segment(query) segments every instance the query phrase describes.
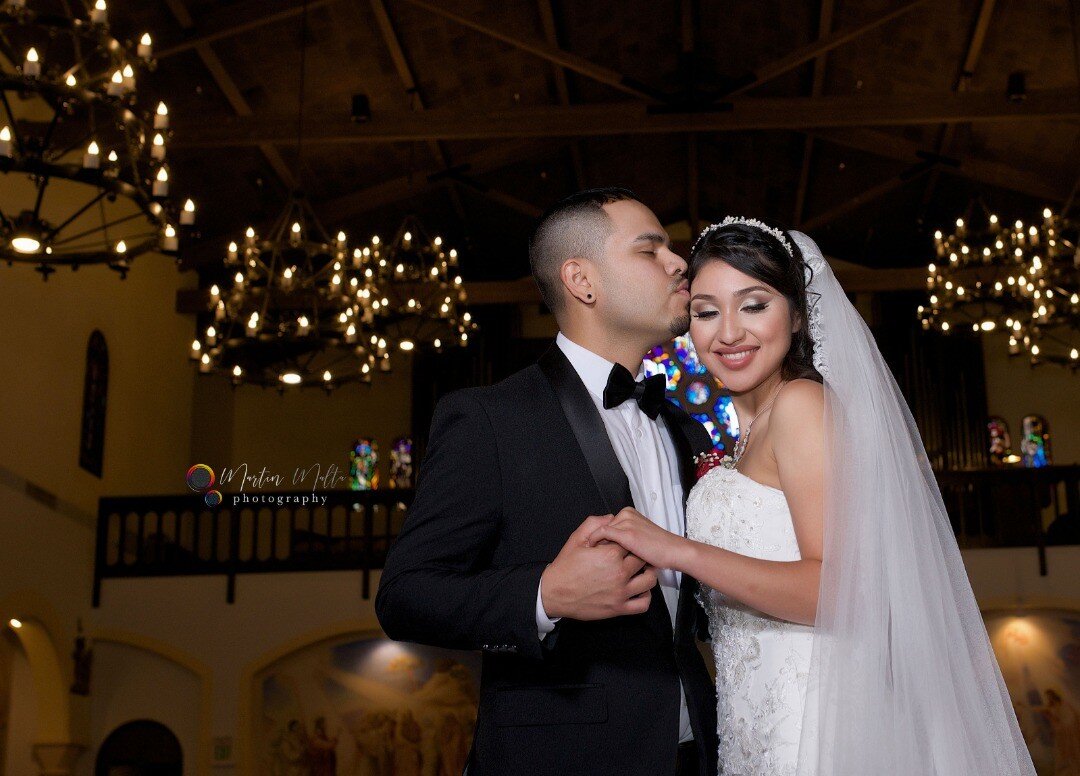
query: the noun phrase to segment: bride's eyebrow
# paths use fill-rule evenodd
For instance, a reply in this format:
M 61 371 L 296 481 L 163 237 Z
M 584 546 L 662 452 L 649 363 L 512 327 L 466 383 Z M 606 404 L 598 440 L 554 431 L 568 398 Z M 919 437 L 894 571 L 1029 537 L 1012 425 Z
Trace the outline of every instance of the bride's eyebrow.
M 773 293 L 771 290 L 763 286 L 758 285 L 742 289 L 734 293 L 734 296 L 741 297 L 755 291 L 763 291 L 767 293 Z

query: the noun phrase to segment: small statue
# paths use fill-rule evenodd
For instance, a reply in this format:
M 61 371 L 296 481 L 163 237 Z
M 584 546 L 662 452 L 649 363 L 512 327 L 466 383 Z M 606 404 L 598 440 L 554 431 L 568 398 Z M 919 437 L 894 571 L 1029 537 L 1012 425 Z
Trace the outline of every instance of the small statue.
M 1030 468 L 1041 468 L 1052 464 L 1049 427 L 1047 421 L 1042 416 L 1033 414 L 1024 417 L 1022 421 L 1022 435 L 1021 448 L 1024 466 Z
M 1004 466 L 1011 452 L 1011 437 L 1007 421 L 998 416 L 993 416 L 988 419 L 987 426 L 989 437 L 989 459 L 992 466 Z
M 77 635 L 75 639 L 75 648 L 72 654 L 74 665 L 74 681 L 70 689 L 73 695 L 90 696 L 91 670 L 92 666 L 93 650 L 89 640 L 83 636 L 81 617 L 77 622 Z
M 413 487 L 413 473 L 412 458 L 413 442 L 411 438 L 401 437 L 394 441 L 391 453 L 391 470 L 389 484 L 391 488 L 400 489 L 408 489 Z
M 377 468 L 378 459 L 377 444 L 373 439 L 359 438 L 354 441 L 349 454 L 350 462 L 350 485 L 352 490 L 373 490 L 378 488 L 379 478 Z

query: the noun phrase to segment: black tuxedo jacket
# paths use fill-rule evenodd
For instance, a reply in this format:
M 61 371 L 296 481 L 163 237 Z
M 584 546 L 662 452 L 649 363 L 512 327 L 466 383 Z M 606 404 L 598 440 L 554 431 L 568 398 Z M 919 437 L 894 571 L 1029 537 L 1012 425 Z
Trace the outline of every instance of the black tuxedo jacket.
M 702 636 L 703 613 L 693 598 L 697 582 L 683 574 L 676 620 L 672 623 L 659 586 L 654 588 L 647 613 L 587 622 L 563 618 L 542 642 L 538 637 L 535 613 L 539 577 L 587 515 L 615 513 L 632 503 L 628 480 L 610 443 L 602 419 L 578 374 L 555 344 L 537 363 L 493 386 L 461 390 L 445 396 L 437 406 L 413 504 L 385 564 L 376 599 L 376 613 L 385 632 L 394 639 L 483 652 L 479 710 L 468 776 L 555 774 L 559 776 L 661 776 L 674 773 L 679 732 L 679 681 L 683 682 L 703 776 L 717 774 L 716 696 L 694 636 Z M 680 456 L 685 492 L 693 485 L 692 455 L 712 447 L 705 429 L 668 401 L 663 413 Z

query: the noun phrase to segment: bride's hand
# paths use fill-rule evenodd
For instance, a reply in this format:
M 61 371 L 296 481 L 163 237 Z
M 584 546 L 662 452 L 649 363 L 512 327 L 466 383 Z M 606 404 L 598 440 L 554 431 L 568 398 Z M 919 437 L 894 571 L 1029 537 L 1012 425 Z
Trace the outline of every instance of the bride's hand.
M 588 538 L 589 547 L 606 540 L 617 543 L 652 567 L 664 569 L 679 569 L 680 559 L 686 548 L 687 540 L 662 528 L 631 507 L 627 507 L 620 511 L 611 522 L 595 530 Z

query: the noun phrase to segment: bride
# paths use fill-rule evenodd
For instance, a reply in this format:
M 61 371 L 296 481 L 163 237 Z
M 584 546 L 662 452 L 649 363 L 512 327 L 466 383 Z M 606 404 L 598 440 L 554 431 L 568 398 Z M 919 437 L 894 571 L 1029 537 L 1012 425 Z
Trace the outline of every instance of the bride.
M 720 772 L 726 776 L 1006 776 L 1035 774 L 969 584 L 948 518 L 912 417 L 869 332 L 810 237 L 741 218 L 729 218 L 704 230 L 690 257 L 691 336 L 701 363 L 730 390 L 740 424 L 740 437 L 731 457 L 710 453 L 698 462 L 699 480 L 687 499 L 687 538 L 669 533 L 629 507 L 591 535 L 589 542 L 614 541 L 655 567 L 679 570 L 700 581 L 698 599 L 708 612 L 716 667 Z

